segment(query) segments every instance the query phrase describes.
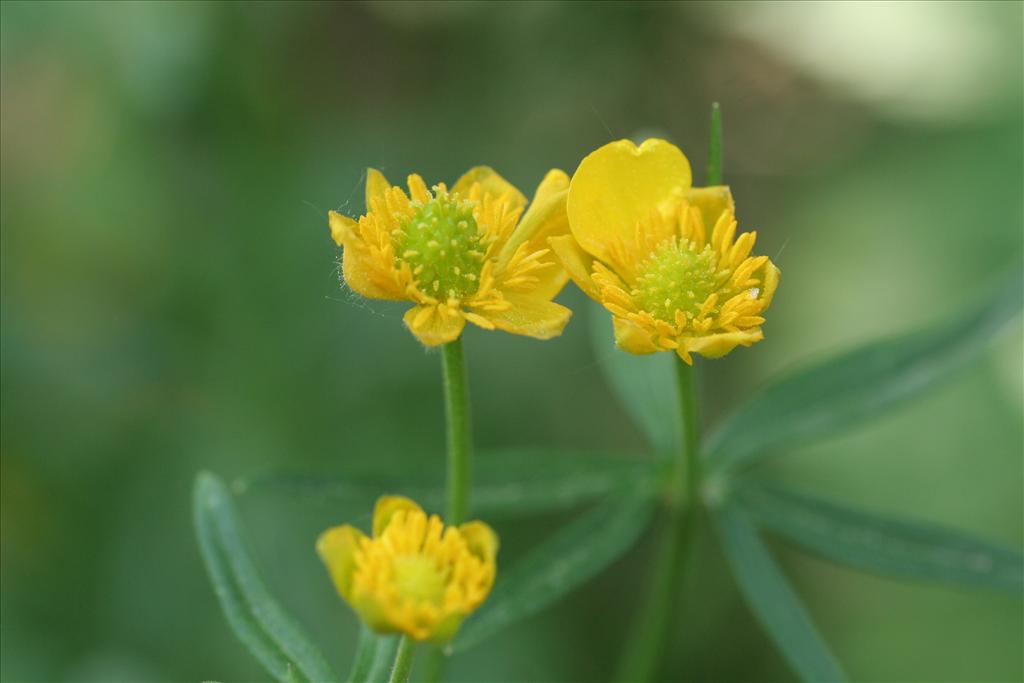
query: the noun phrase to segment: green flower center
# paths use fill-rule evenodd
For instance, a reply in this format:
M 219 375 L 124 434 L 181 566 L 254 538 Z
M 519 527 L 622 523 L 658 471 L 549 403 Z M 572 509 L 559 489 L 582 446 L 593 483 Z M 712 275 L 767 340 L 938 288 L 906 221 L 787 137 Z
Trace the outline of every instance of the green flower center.
M 478 231 L 478 226 L 472 212 L 472 204 L 467 201 L 455 201 L 444 194 L 418 207 L 414 215 L 402 223 L 402 233 L 396 245 L 396 255 L 410 265 L 418 287 L 427 294 L 441 298 L 461 298 L 477 292 L 485 253 Z
M 658 319 L 674 324 L 676 311 L 682 311 L 689 320 L 697 315 L 708 296 L 720 289 L 728 274 L 718 272 L 716 256 L 709 245 L 699 252 L 691 251 L 685 243 L 667 242 L 657 248 L 651 258 L 641 264 L 631 294 L 641 309 Z
M 447 574 L 438 566 L 436 561 L 432 558 L 421 555 L 403 555 L 395 558 L 393 562 L 393 575 L 394 583 L 400 593 L 404 598 L 419 601 L 425 601 L 440 605 L 443 601 L 447 580 Z

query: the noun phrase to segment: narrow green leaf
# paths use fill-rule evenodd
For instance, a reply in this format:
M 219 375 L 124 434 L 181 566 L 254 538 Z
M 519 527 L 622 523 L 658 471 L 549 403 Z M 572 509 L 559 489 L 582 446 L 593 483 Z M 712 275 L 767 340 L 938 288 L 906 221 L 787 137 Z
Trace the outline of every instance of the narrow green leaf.
M 717 527 L 725 553 L 742 593 L 754 614 L 793 668 L 804 681 L 824 682 L 841 681 L 845 678 L 826 643 L 817 630 L 798 596 L 794 592 L 754 527 L 741 511 L 728 505 L 717 512 Z
M 394 659 L 398 652 L 398 645 L 401 641 L 401 636 L 387 636 L 385 641 L 377 651 L 377 658 L 374 659 L 374 666 L 370 671 L 370 675 L 367 679 L 367 683 L 375 683 L 378 681 L 386 681 L 391 675 L 391 671 L 394 667 Z
M 218 599 L 230 625 L 238 637 L 274 678 L 287 683 L 294 681 L 337 681 L 341 679 L 332 671 L 321 653 L 309 640 L 300 628 L 270 595 L 245 547 L 240 534 L 240 525 L 229 493 L 219 478 L 207 471 L 197 475 L 194 491 L 194 521 L 201 551 Z
M 610 312 L 592 301 L 588 308 L 591 344 L 603 375 L 617 396 L 622 407 L 641 430 L 657 453 L 666 457 L 679 452 L 681 445 L 681 435 L 679 429 L 679 400 L 675 386 L 674 353 L 658 353 L 647 355 L 635 355 L 620 350 L 615 344 Z
M 664 466 L 651 458 L 600 453 L 554 452 L 537 449 L 518 449 L 493 453 L 480 453 L 474 463 L 475 468 L 472 509 L 479 517 L 507 517 L 513 514 L 547 512 L 569 509 L 588 502 L 604 499 L 619 492 L 628 492 L 633 495 L 650 497 L 659 489 Z
M 473 515 L 491 519 L 562 510 L 609 496 L 618 491 L 656 491 L 664 465 L 649 458 L 598 453 L 549 451 L 541 449 L 514 449 L 478 453 L 474 463 L 471 509 Z M 298 493 L 305 499 L 313 498 L 359 502 L 368 506 L 382 493 L 398 493 L 410 496 L 429 509 L 441 509 L 444 504 L 444 484 L 436 467 L 428 469 L 401 472 L 400 476 L 352 471 L 343 477 L 302 474 L 271 474 L 243 482 L 243 490 L 278 488 Z
M 348 679 L 349 683 L 367 683 L 371 669 L 380 646 L 380 637 L 365 625 L 361 625 L 351 671 Z
M 765 388 L 756 394 L 719 427 L 709 439 L 705 449 L 711 469 L 718 471 L 751 464 L 775 452 L 809 443 L 816 439 L 849 429 L 922 394 L 982 351 L 998 331 L 1019 314 L 1022 306 L 1021 274 L 1016 271 L 991 300 L 931 329 L 905 336 L 873 343 L 800 371 Z
M 718 102 L 714 102 L 711 107 L 708 166 L 707 173 L 707 186 L 721 185 L 723 177 L 723 143 L 721 109 Z
M 366 625 L 362 625 L 351 672 L 349 676 L 349 683 L 373 683 L 386 679 L 390 667 L 394 660 L 399 638 L 395 635 L 384 635 L 376 633 Z
M 367 678 L 367 683 L 373 683 L 386 680 L 390 674 L 394 664 L 401 638 L 398 634 L 391 636 L 382 636 L 382 644 L 378 649 L 374 661 Z
M 620 495 L 600 505 L 549 538 L 508 570 L 499 566 L 498 580 L 491 595 L 476 615 L 466 622 L 453 644 L 452 651 L 460 651 L 470 648 L 514 622 L 538 612 L 588 580 L 623 554 L 640 535 L 651 519 L 655 502 L 648 496 Z
M 891 576 L 1019 592 L 1024 591 L 1024 554 L 942 527 L 868 513 L 744 478 L 732 494 L 758 524 L 832 561 Z

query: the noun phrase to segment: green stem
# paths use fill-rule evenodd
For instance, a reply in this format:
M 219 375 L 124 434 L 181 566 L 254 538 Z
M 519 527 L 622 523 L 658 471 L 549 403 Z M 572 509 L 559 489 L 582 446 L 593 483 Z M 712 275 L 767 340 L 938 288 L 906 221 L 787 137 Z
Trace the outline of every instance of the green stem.
M 679 476 L 683 477 L 686 492 L 685 504 L 691 511 L 695 511 L 699 505 L 700 479 L 699 436 L 697 394 L 694 368 L 677 357 L 676 362 L 677 385 L 680 401 L 680 412 L 683 438 L 681 463 L 676 468 L 682 470 Z
M 442 679 L 447 659 L 442 646 L 434 646 L 429 650 L 425 665 L 422 668 L 421 675 L 421 679 L 427 683 L 439 683 Z
M 468 514 L 471 482 L 471 444 L 469 414 L 468 391 L 461 337 L 442 347 L 443 361 L 444 387 L 446 407 L 447 459 L 447 495 L 446 524 L 457 525 L 465 521 Z M 429 683 L 435 683 L 441 680 L 447 656 L 439 646 L 430 650 L 425 669 L 425 680 Z
M 693 367 L 676 358 L 677 389 L 680 401 L 681 451 L 673 464 L 667 494 L 668 514 L 659 548 L 660 552 L 652 579 L 652 591 L 626 646 L 618 679 L 632 683 L 652 680 L 656 673 L 677 604 L 687 560 L 691 558 L 700 505 L 701 472 L 699 450 L 699 430 L 697 396 Z M 711 107 L 707 186 L 720 185 L 723 178 L 722 148 L 723 144 L 721 109 L 716 101 Z
M 393 668 L 389 679 L 390 683 L 406 683 L 409 681 L 415 650 L 415 643 L 407 636 L 403 635 L 400 640 Z
M 666 642 L 674 611 L 677 605 L 687 559 L 692 556 L 691 547 L 694 536 L 699 509 L 700 469 L 698 446 L 699 442 L 697 399 L 693 368 L 677 358 L 676 369 L 682 437 L 681 451 L 673 463 L 667 498 L 667 516 L 659 545 L 659 554 L 651 582 L 652 590 L 630 638 L 618 677 L 620 681 L 640 682 L 653 680 Z
M 460 338 L 443 346 L 444 389 L 446 404 L 447 458 L 447 499 L 446 524 L 457 525 L 465 521 L 469 509 L 471 447 L 469 418 L 468 391 L 462 347 Z
M 720 104 L 716 102 L 712 104 L 709 143 L 709 157 L 707 171 L 707 186 L 721 185 L 723 177 L 722 143 L 722 124 Z

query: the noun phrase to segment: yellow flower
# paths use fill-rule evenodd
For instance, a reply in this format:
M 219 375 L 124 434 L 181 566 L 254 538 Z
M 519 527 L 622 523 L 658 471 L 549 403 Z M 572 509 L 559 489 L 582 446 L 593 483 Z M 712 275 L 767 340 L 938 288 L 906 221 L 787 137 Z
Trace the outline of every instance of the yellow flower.
M 475 167 L 460 178 L 450 190 L 442 183 L 429 190 L 420 175 L 408 176 L 409 193 L 391 185 L 378 170 L 369 169 L 366 188 L 367 213 L 356 221 L 331 210 L 328 223 L 335 243 L 344 248 L 342 270 L 345 281 L 354 291 L 369 298 L 413 301 L 416 305 L 405 313 L 404 322 L 421 342 L 431 347 L 458 339 L 467 320 L 481 327 L 544 339 L 560 335 L 572 311 L 551 301 L 567 281 L 567 274 L 548 249 L 547 238 L 569 232 L 565 206 L 569 178 L 563 171 L 551 170 L 540 184 L 528 211 L 526 197 L 489 167 Z
M 380 632 L 402 632 L 417 640 L 447 641 L 453 637 L 464 618 L 478 607 L 488 595 L 495 579 L 498 538 L 489 525 L 474 520 L 456 527 L 445 527 L 438 515 L 429 516 L 412 500 L 399 496 L 384 496 L 377 501 L 373 517 L 373 538 L 368 537 L 359 530 L 348 525 L 331 528 L 321 534 L 317 542 L 317 551 L 328 569 L 337 590 L 369 626 Z
M 723 356 L 738 345 L 747 346 L 763 339 L 761 326 L 779 280 L 779 269 L 765 256 L 751 256 L 757 233 L 751 232 L 737 236 L 733 201 L 728 186 L 692 188 L 689 162 L 678 148 L 663 140 L 648 139 L 639 148 L 627 139 L 607 144 L 584 158 L 572 179 L 566 204 L 572 235 L 554 236 L 548 241 L 575 282 L 589 295 L 612 313 L 616 343 L 621 348 L 637 355 L 672 349 L 690 365 L 693 352 L 711 358 Z

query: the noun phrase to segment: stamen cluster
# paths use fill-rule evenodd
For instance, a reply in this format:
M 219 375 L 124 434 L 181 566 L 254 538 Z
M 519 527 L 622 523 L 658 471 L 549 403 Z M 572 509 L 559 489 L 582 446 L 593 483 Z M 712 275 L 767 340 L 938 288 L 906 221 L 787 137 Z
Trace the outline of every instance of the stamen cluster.
M 677 312 L 682 312 L 689 321 L 699 314 L 703 304 L 711 294 L 719 290 L 728 278 L 728 271 L 719 271 L 716 255 L 708 244 L 698 251 L 694 242 L 672 238 L 659 246 L 649 259 L 640 264 L 631 294 L 641 310 L 649 312 L 654 318 L 675 324 Z
M 427 203 L 411 202 L 416 213 L 401 222 L 401 226 L 394 236 L 396 258 L 410 265 L 417 286 L 420 290 L 441 298 L 461 299 L 477 292 L 486 249 L 473 214 L 473 202 L 454 198 L 435 185 L 433 197 Z

